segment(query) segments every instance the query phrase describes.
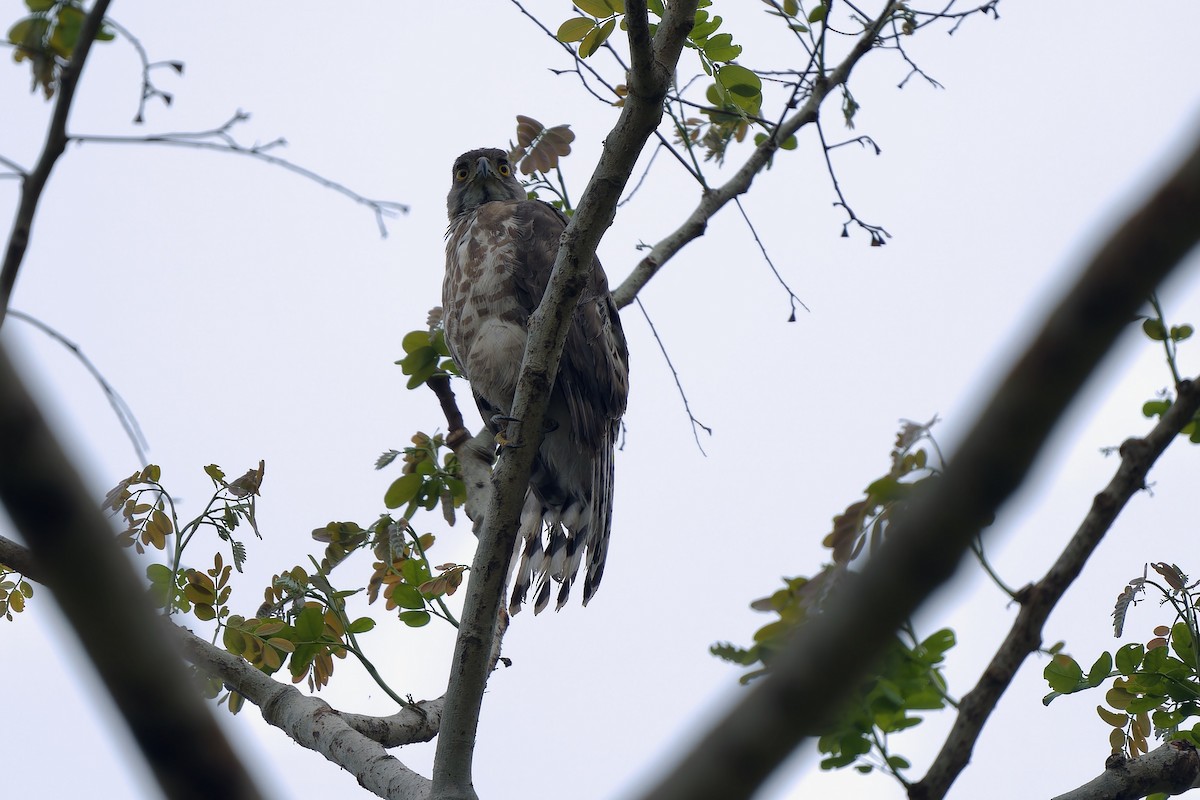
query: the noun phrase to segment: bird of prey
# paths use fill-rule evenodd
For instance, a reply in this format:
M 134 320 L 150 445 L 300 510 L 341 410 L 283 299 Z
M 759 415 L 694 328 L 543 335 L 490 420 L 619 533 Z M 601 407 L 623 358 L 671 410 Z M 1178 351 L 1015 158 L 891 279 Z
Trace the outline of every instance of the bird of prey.
M 549 402 L 544 439 L 537 453 L 522 513 L 517 547 L 521 552 L 508 610 L 515 615 L 532 587 L 535 614 L 547 607 L 553 581 L 560 584 L 555 609 L 563 607 L 582 562 L 587 562 L 583 591 L 584 606 L 592 598 L 602 578 L 611 523 L 615 442 L 628 391 L 628 354 L 621 323 L 598 259 L 576 308 Z M 448 200 L 449 221 L 443 299 L 445 338 L 453 359 L 469 382 L 486 426 L 498 435 L 510 416 L 531 315 L 544 296 L 567 219 L 551 205 L 528 198 L 505 151 L 488 147 L 464 153 L 455 160 Z

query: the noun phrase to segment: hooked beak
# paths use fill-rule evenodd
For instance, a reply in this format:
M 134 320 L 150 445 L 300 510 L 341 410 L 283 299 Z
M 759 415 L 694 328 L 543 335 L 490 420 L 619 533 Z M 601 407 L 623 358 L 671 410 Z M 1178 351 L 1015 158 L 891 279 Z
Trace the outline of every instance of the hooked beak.
M 477 165 L 476 169 L 477 175 L 480 179 L 485 179 L 493 172 L 490 160 L 486 157 L 480 157 L 477 161 Z

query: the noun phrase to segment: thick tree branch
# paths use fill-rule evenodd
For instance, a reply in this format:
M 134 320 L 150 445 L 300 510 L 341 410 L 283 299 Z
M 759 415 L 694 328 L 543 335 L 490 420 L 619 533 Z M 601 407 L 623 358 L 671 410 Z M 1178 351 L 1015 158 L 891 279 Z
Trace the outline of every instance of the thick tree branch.
M 697 206 L 680 227 L 657 243 L 613 293 L 618 308 L 624 308 L 671 258 L 690 242 L 704 234 L 708 220 L 729 202 L 749 189 L 756 176 L 767 167 L 780 145 L 801 128 L 816 121 L 821 105 L 829 93 L 846 82 L 857 63 L 875 44 L 879 33 L 894 13 L 896 4 L 891 2 L 864 32 L 841 63 L 822 80 L 816 81 L 808 99 L 798 111 L 781 123 L 767 139 L 752 152 L 743 165 L 726 183 L 703 193 Z
M 1053 800 L 1136 800 L 1155 793 L 1178 795 L 1200 785 L 1200 755 L 1190 743 L 1172 740 L 1135 759 L 1127 759 L 1118 754 L 1109 757 L 1104 772 L 1083 786 L 1053 798 Z
M 278 682 L 239 657 L 219 648 L 172 622 L 163 619 L 168 635 L 177 642 L 183 658 L 259 707 L 265 721 L 283 731 L 298 744 L 321 754 L 359 779 L 359 783 L 381 797 L 403 800 L 421 800 L 429 796 L 430 782 L 381 750 L 430 740 L 437 735 L 444 701 L 440 698 L 413 704 L 388 717 L 382 717 L 339 712 L 320 699 L 304 695 L 292 686 Z M 28 579 L 44 584 L 46 574 L 30 550 L 4 537 L 0 537 L 0 563 L 18 570 Z
M 58 83 L 58 95 L 51 119 L 42 153 L 32 172 L 23 177 L 19 204 L 10 233 L 3 263 L 0 267 L 0 327 L 3 324 L 17 276 L 27 248 L 37 207 L 54 165 L 63 152 L 67 142 L 66 126 L 76 88 L 88 54 L 100 28 L 111 0 L 96 0 L 84 22 L 70 60 L 63 69 Z
M 257 798 L 261 796 L 199 696 L 193 691 L 178 654 L 159 633 L 160 624 L 125 554 L 119 549 L 111 530 L 11 365 L 5 352 L 0 348 L 0 464 L 0 499 L 42 570 L 38 574 L 55 595 L 168 798 Z
M 1198 135 L 1193 150 L 1150 198 L 1123 223 L 1098 252 L 1068 294 L 1048 316 L 1036 338 L 996 388 L 990 400 L 936 485 L 914 500 L 907 514 L 899 516 L 888 539 L 863 569 L 859 591 L 849 593 L 799 629 L 768 675 L 719 721 L 670 773 L 643 797 L 655 800 L 735 800 L 748 797 L 815 725 L 828 720 L 855 685 L 871 670 L 899 625 L 953 572 L 969 545 L 1021 483 L 1058 419 L 1153 289 L 1181 262 L 1200 237 L 1200 139 Z
M 45 573 L 39 566 L 29 550 L 21 545 L 5 537 L 0 536 L 0 564 L 20 573 L 29 580 L 45 584 Z
M 1052 611 L 1131 498 L 1144 488 L 1146 475 L 1153 464 L 1200 409 L 1200 377 L 1179 384 L 1177 400 L 1145 438 L 1128 440 L 1121 447 L 1121 463 L 1110 482 L 1094 499 L 1091 509 L 1052 567 L 1040 581 L 1018 592 L 1021 609 L 1010 631 L 973 689 L 962 697 L 954 725 L 943 746 L 924 778 L 908 787 L 909 800 L 941 800 L 969 761 L 975 743 L 985 723 L 1026 657 L 1041 646 L 1043 626 Z
M 428 740 L 437 734 L 442 700 L 426 701 L 387 718 L 340 714 L 319 698 L 304 695 L 292 686 L 278 682 L 255 668 L 243 659 L 214 646 L 185 630 L 173 626 L 186 658 L 203 671 L 222 680 L 226 685 L 259 707 L 265 722 L 281 729 L 298 744 L 321 754 L 356 777 L 360 785 L 380 797 L 396 800 L 424 800 L 429 797 L 430 782 L 387 753 L 384 748 Z
M 626 17 L 636 68 L 631 76 L 629 98 L 605 143 L 601 159 L 564 234 L 545 296 L 530 320 L 530 329 L 511 414 L 521 422 L 510 425 L 508 438 L 522 446 L 505 449 L 492 476 L 492 492 L 466 592 L 434 767 L 434 797 L 440 800 L 475 800 L 471 769 L 479 711 L 488 674 L 492 643 L 533 459 L 541 442 L 545 409 L 574 310 L 586 282 L 598 242 L 612 220 L 619 197 L 646 142 L 661 120 L 662 108 L 683 43 L 694 21 L 695 0 L 670 3 L 650 45 L 645 2 L 627 2 Z

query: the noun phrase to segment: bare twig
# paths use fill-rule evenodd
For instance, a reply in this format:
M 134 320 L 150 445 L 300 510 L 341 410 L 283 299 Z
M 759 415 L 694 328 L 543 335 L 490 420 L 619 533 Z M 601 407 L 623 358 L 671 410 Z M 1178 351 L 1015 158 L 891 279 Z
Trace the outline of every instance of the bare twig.
M 103 21 L 111 0 L 96 0 L 84 22 L 70 60 L 60 74 L 57 97 L 42 152 L 34 169 L 23 178 L 19 204 L 10 233 L 3 262 L 0 266 L 0 325 L 2 327 L 16 281 L 28 244 L 37 207 L 54 165 L 63 152 L 67 143 L 66 125 L 74 95 L 88 54 Z
M 510 439 L 522 441 L 523 447 L 504 449 L 492 477 L 493 490 L 467 588 L 434 766 L 434 797 L 440 800 L 475 799 L 471 771 L 477 724 L 508 565 L 516 539 L 519 512 L 526 492 L 533 459 L 540 444 L 546 405 L 576 303 L 586 282 L 599 239 L 611 221 L 619 199 L 645 143 L 662 118 L 662 107 L 684 39 L 694 23 L 695 0 L 670 3 L 653 39 L 650 35 L 645 2 L 626 2 L 626 18 L 632 61 L 628 99 L 613 130 L 605 141 L 603 155 L 563 236 L 549 285 L 532 318 L 511 415 L 521 421 L 515 438 L 510 424 Z
M 109 17 L 107 24 L 125 38 L 133 48 L 138 56 L 142 67 L 142 88 L 137 111 L 133 120 L 134 124 L 141 124 L 144 120 L 147 99 L 158 97 L 168 106 L 172 103 L 173 98 L 171 94 L 157 88 L 151 78 L 151 71 L 156 68 L 167 67 L 173 69 L 181 75 L 185 66 L 180 61 L 150 62 L 147 52 L 139 39 L 123 26 Z
M 790 311 L 789 322 L 794 322 L 796 318 L 796 310 L 797 304 L 806 311 L 810 311 L 806 304 L 793 292 L 776 267 L 759 236 L 757 231 L 740 201 L 740 199 L 735 197 L 735 203 L 763 257 L 777 280 L 789 295 Z
M 12 318 L 21 320 L 37 328 L 67 348 L 84 366 L 100 386 L 135 451 L 140 465 L 144 466 L 149 463 L 146 451 L 148 446 L 144 435 L 136 418 L 128 404 L 82 351 L 78 345 L 47 324 L 21 311 L 10 309 L 9 314 Z
M 1121 463 L 1107 486 L 1095 497 L 1091 509 L 1052 567 L 1040 581 L 1016 593 L 1021 609 L 1008 634 L 973 689 L 962 697 L 954 725 L 937 757 L 923 778 L 911 786 L 908 793 L 910 800 L 941 800 L 969 761 L 974 745 L 985 723 L 1026 657 L 1040 647 L 1042 630 L 1049 615 L 1086 563 L 1129 500 L 1144 488 L 1146 475 L 1153 464 L 1200 409 L 1200 380 L 1200 375 L 1191 381 L 1181 383 L 1178 398 L 1144 439 L 1129 439 L 1120 447 Z
M 653 322 L 649 316 L 640 298 L 634 298 L 649 327 L 671 372 L 690 422 L 694 438 L 698 448 L 703 455 L 707 455 L 699 439 L 698 428 L 704 430 L 710 437 L 713 433 L 712 428 L 700 422 L 691 411 L 689 402 L 686 393 L 683 388 L 677 371 L 674 366 Z
M 950 578 L 970 543 L 1021 483 L 1059 418 L 1136 313 L 1141 302 L 1198 243 L 1200 231 L 1200 137 L 1198 133 L 1192 151 L 1160 187 L 1105 243 L 1011 370 L 1001 378 L 991 398 L 938 481 L 895 520 L 891 534 L 862 571 L 859 591 L 845 594 L 825 612 L 804 624 L 776 659 L 772 670 L 736 707 L 716 722 L 697 746 L 650 791 L 641 796 L 647 800 L 737 800 L 748 797 L 811 730 L 827 722 L 850 691 L 874 665 L 894 632 L 933 590 Z
M 387 237 L 385 218 L 394 218 L 399 213 L 408 213 L 410 207 L 401 203 L 368 198 L 337 182 L 295 163 L 271 154 L 269 150 L 287 145 L 285 140 L 277 139 L 265 144 L 242 145 L 232 135 L 233 127 L 250 119 L 250 114 L 239 110 L 224 123 L 214 129 L 192 132 L 175 132 L 137 136 L 85 134 L 68 136 L 69 140 L 81 143 L 114 144 L 158 144 L 209 150 L 247 156 L 281 167 L 337 192 L 370 209 L 374 212 L 381 236 Z

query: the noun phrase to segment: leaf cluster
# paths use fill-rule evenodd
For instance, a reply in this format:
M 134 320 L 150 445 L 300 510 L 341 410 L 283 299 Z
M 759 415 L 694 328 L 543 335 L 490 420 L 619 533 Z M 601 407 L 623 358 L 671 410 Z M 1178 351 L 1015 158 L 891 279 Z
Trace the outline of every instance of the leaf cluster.
M 30 13 L 13 24 L 8 30 L 7 42 L 14 47 L 13 56 L 15 62 L 28 61 L 32 72 L 31 91 L 36 91 L 40 85 L 45 99 L 50 99 L 55 93 L 62 70 L 72 54 L 87 16 L 79 0 L 24 0 Z M 95 37 L 99 41 L 112 41 L 115 37 L 114 32 L 103 24 Z
M 404 508 L 403 517 L 411 520 L 420 509 L 431 511 L 441 505 L 444 517 L 449 524 L 455 524 L 455 508 L 466 502 L 466 490 L 458 460 L 452 451 L 440 452 L 445 446 L 444 436 L 439 433 L 431 436 L 419 431 L 411 439 L 412 445 L 401 451 L 387 451 L 377 462 L 377 469 L 386 466 L 398 456 L 403 456 L 403 474 L 390 485 L 384 495 L 385 506 L 390 509 Z
M 1170 325 L 1165 321 L 1161 307 L 1156 297 L 1151 297 L 1151 303 L 1157 315 L 1144 318 L 1142 324 L 1142 330 L 1151 341 L 1160 342 L 1164 349 L 1167 363 L 1176 384 L 1180 383 L 1181 377 L 1177 359 L 1177 345 L 1193 337 L 1196 328 L 1190 324 Z M 1142 413 L 1147 418 L 1162 417 L 1172 406 L 1173 400 L 1169 393 L 1163 392 L 1157 397 L 1143 404 Z M 1188 437 L 1189 441 L 1195 444 L 1200 444 L 1200 412 L 1180 430 L 1180 435 Z
M 720 642 L 709 649 L 714 656 L 753 669 L 739 678 L 743 685 L 769 672 L 796 628 L 807 619 L 818 614 L 837 594 L 853 590 L 859 575 L 849 568 L 870 540 L 872 552 L 882 540 L 893 514 L 905 503 L 919 483 L 937 477 L 924 444 L 937 448 L 929 432 L 936 418 L 924 424 L 904 422 L 894 441 L 889 471 L 866 488 L 865 496 L 834 518 L 834 529 L 824 538 L 824 545 L 833 551 L 833 562 L 813 577 L 784 578 L 784 587 L 750 605 L 753 609 L 773 614 L 777 617 L 754 632 L 752 645 L 745 648 Z M 955 632 L 946 628 L 920 640 L 909 626 L 892 644 L 879 670 L 864 683 L 834 723 L 817 732 L 823 770 L 851 766 L 865 773 L 879 768 L 899 777 L 899 771 L 909 766 L 907 759 L 890 751 L 888 737 L 919 724 L 922 718 L 912 712 L 943 709 L 949 702 L 941 666 L 947 652 L 955 645 Z
M 1105 704 L 1096 706 L 1098 716 L 1110 726 L 1109 743 L 1113 753 L 1126 752 L 1131 758 L 1149 752 L 1151 734 L 1159 739 L 1184 740 L 1200 747 L 1200 637 L 1196 609 L 1200 594 L 1177 565 L 1159 562 L 1148 565 L 1162 578 L 1162 584 L 1146 575 L 1131 580 L 1119 595 L 1113 613 L 1115 634 L 1120 637 L 1128 610 L 1148 588 L 1154 588 L 1175 611 L 1173 624 L 1156 626 L 1149 642 L 1127 642 L 1112 653 L 1102 652 L 1085 673 L 1080 663 L 1065 653 L 1057 653 L 1042 672 L 1052 691 L 1042 699 L 1045 705 L 1060 696 L 1094 689 L 1112 681 L 1104 696 Z M 1194 718 L 1196 722 L 1189 727 L 1183 725 Z
M 407 386 L 410 390 L 418 387 L 436 375 L 462 375 L 453 361 L 445 341 L 443 329 L 439 323 L 427 330 L 417 330 L 410 332 L 403 337 L 401 345 L 406 355 L 395 363 L 401 366 L 404 374 L 410 376 Z
M 33 597 L 34 591 L 32 584 L 18 573 L 0 564 L 0 615 L 10 622 L 14 620 L 13 614 L 20 613 L 25 610 L 27 600 Z

